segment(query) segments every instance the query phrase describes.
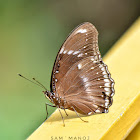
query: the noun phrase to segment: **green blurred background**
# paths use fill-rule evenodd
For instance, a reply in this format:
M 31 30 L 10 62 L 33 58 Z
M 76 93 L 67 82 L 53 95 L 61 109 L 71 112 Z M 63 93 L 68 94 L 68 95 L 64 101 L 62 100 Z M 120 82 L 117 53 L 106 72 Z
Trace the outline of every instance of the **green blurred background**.
M 102 0 L 72 0 L 68 1 L 64 0 L 54 0 L 50 1 L 46 0 L 33 0 L 35 1 L 27 0 L 0 0 L 0 140 L 19 140 L 26 139 L 44 120 L 46 116 L 45 103 L 47 100 L 42 93 L 42 89 L 19 77 L 16 73 L 20 73 L 29 78 L 35 77 L 37 79 L 49 89 L 50 87 L 50 78 L 53 65 L 57 52 L 69 33 L 79 24 L 86 21 L 93 23 L 99 31 L 99 42 L 100 50 L 103 56 L 109 49 L 122 35 L 132 24 L 139 16 L 139 0 L 110 0 L 106 1 Z M 55 110 L 49 107 L 49 115 Z

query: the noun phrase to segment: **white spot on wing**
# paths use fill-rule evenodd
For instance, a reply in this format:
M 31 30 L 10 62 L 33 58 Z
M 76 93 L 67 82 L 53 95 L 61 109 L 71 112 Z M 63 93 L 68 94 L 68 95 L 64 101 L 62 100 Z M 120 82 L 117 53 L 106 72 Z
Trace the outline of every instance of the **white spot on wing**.
M 75 55 L 79 53 L 79 51 L 76 51 L 72 54 Z
M 88 80 L 88 78 L 86 76 L 84 79 L 83 77 L 83 82 L 87 82 Z
M 92 113 L 93 112 L 89 112 L 88 115 L 91 115 Z
M 84 33 L 88 31 L 85 29 L 81 29 L 76 32 L 78 33 Z
M 74 53 L 73 52 L 73 50 L 71 50 L 67 53 L 70 54 Z
M 78 64 L 78 69 L 81 69 L 82 65 L 80 64 Z
M 110 80 L 108 79 L 104 79 L 105 82 L 110 82 Z
M 110 85 L 110 83 L 105 83 L 104 85 L 107 87 L 111 86 Z
M 104 112 L 107 113 L 108 113 L 108 109 L 105 109 Z
M 65 54 L 66 54 L 67 50 L 66 50 L 62 53 Z
M 99 111 L 98 109 L 94 112 L 99 113 L 100 113 L 100 109 Z
M 59 73 L 58 69 L 55 73 Z
M 109 91 L 104 93 L 107 95 L 110 96 L 110 92 Z
M 62 48 L 60 52 L 60 55 L 64 50 L 64 48 Z
M 86 89 L 87 88 L 92 84 L 87 83 L 88 84 L 85 84 Z
M 101 68 L 102 71 L 106 71 L 104 67 Z
M 105 99 L 105 102 L 109 103 L 109 100 L 107 99 Z
M 104 78 L 108 78 L 108 75 L 104 75 Z
M 82 57 L 83 55 L 83 53 L 82 53 L 77 56 L 78 57 Z
M 111 93 L 111 97 L 113 97 L 115 93 L 113 93 L 115 92 Z
M 112 82 L 111 87 L 114 87 L 114 83 L 113 84 Z
M 105 71 L 102 73 L 103 75 L 107 74 Z
M 102 68 L 104 66 L 100 65 L 99 64 L 99 68 Z
M 108 88 L 104 88 L 105 91 L 109 92 L 111 90 Z

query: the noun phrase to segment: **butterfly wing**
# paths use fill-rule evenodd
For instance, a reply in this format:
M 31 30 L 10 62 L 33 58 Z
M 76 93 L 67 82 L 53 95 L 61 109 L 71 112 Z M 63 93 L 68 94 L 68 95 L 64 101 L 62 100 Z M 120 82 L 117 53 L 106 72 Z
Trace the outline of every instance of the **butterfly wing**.
M 96 113 L 104 113 L 108 112 L 109 107 L 112 103 L 112 97 L 114 93 L 114 83 L 112 79 L 111 78 L 106 65 L 101 61 L 102 62 L 96 62 L 92 56 L 86 58 L 81 61 L 78 61 L 70 70 L 66 75 L 61 84 L 65 86 L 61 86 L 59 87 L 63 89 L 63 94 L 65 95 L 65 99 L 67 102 L 68 106 L 73 106 L 76 110 L 78 112 L 82 114 L 90 115 Z
M 92 24 L 87 22 L 77 27 L 70 35 L 66 40 L 62 46 L 57 56 L 54 66 L 52 74 L 52 83 L 51 87 L 53 92 L 58 96 L 64 99 L 67 107 L 72 107 L 68 109 L 74 110 L 73 109 L 73 106 L 77 112 L 82 114 L 86 114 L 89 115 L 95 113 L 100 113 L 107 112 L 108 108 L 111 104 L 112 102 L 112 98 L 114 91 L 113 85 L 114 83 L 110 76 L 110 74 L 108 70 L 107 71 L 107 66 L 103 63 L 100 52 L 99 53 L 98 40 L 98 33 L 96 29 Z

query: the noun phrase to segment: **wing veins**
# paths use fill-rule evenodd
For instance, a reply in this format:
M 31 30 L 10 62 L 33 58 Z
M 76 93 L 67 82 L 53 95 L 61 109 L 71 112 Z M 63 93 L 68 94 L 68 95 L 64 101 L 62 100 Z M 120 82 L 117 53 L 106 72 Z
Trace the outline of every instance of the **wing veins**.
M 82 70 L 82 72 L 81 70 L 77 76 L 76 74 L 76 77 L 72 80 L 75 81 L 75 79 L 85 70 Z M 92 73 L 92 71 L 89 73 L 86 72 L 90 71 L 89 70 L 85 72 L 87 73 L 85 76 L 90 75 L 88 74 Z M 64 92 L 64 96 L 65 94 L 72 86 L 71 86 Z M 87 65 L 89 63 L 91 62 L 89 62 L 84 65 L 84 68 L 86 64 Z M 79 79 L 77 82 L 76 80 L 76 84 L 80 81 Z M 95 68 L 99 66 L 97 64 L 97 66 Z M 96 74 L 95 73 L 95 75 L 96 75 Z
M 91 112 L 95 113 L 90 107 L 81 102 L 80 103 L 82 104 L 91 110 Z M 74 105 L 85 114 L 87 114 L 85 112 L 78 107 L 77 107 L 78 106 L 74 104 L 76 103 L 73 103 Z M 78 102 L 78 103 L 79 103 L 80 102 Z

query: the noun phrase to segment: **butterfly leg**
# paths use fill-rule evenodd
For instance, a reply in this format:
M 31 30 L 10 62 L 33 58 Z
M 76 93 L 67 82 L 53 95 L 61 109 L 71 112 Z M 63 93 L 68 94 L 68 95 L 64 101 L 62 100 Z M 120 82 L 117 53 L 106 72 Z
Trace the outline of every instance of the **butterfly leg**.
M 47 120 L 48 116 L 48 114 L 47 105 L 52 107 L 56 107 L 57 106 L 46 103 L 46 111 L 47 115 L 45 120 Z
M 68 115 L 65 109 L 64 110 L 65 113 L 68 117 Z
M 68 116 L 67 112 L 66 112 L 65 108 L 63 108 L 66 115 Z M 64 98 L 64 107 L 66 103 L 65 97 Z
M 64 119 L 62 114 L 58 106 L 58 109 L 61 115 L 63 122 L 63 126 L 65 127 Z
M 79 116 L 79 115 L 73 106 L 72 107 L 76 114 L 82 121 L 87 122 L 89 122 L 84 120 Z

